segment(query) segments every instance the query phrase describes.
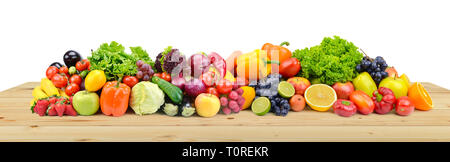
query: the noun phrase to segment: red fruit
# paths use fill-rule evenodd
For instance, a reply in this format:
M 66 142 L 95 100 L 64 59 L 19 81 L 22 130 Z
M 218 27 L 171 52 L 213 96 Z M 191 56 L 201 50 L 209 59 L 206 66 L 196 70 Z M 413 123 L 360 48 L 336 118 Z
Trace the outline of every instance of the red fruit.
M 244 97 L 240 96 L 238 96 L 237 102 L 240 107 L 241 107 L 245 104 L 245 100 L 246 101 Z
M 48 107 L 49 105 L 50 104 L 48 100 L 39 100 L 39 102 L 38 100 L 36 104 L 41 105 L 45 107 Z
M 228 105 L 228 99 L 225 97 L 221 97 L 220 100 L 221 106 L 225 107 L 226 106 Z
M 74 109 L 72 105 L 65 105 L 65 108 L 64 115 L 75 116 L 77 116 L 77 113 Z
M 64 66 L 59 69 L 59 73 L 64 74 L 67 76 L 70 76 L 68 71 L 68 67 L 66 66 Z
M 354 90 L 354 87 L 352 83 L 350 82 L 343 83 L 337 82 L 332 86 L 335 91 L 336 91 L 337 97 L 339 99 L 344 99 L 348 100 L 350 95 Z
M 303 96 L 299 94 L 297 94 L 292 97 L 291 98 L 289 101 L 290 105 L 292 110 L 297 112 L 302 111 L 305 107 L 305 100 Z
M 50 98 L 49 99 L 49 104 L 55 104 L 57 100 L 57 98 L 56 97 L 52 97 Z
M 229 115 L 227 114 L 231 114 L 231 109 L 227 107 L 223 107 L 222 110 L 224 113 L 224 114 Z
M 49 107 L 48 114 L 50 116 L 57 116 L 57 113 L 55 108 L 55 104 L 51 104 Z
M 306 90 L 311 84 L 306 78 L 300 77 L 292 77 L 287 80 L 287 82 L 291 83 L 294 87 L 296 91 L 296 93 L 294 94 L 304 95 L 304 93 Z
M 223 79 L 218 82 L 216 87 L 219 93 L 222 94 L 227 94 L 231 92 L 233 87 L 232 83 L 229 81 L 225 79 Z
M 77 75 L 79 74 L 76 74 L 72 75 L 69 79 L 69 83 L 74 83 L 78 85 L 81 85 L 82 80 L 81 76 Z
M 62 88 L 66 86 L 67 84 L 67 77 L 63 74 L 64 75 L 59 74 L 55 74 L 52 78 L 51 80 L 52 82 L 55 86 L 55 87 L 60 88 Z
M 398 98 L 396 102 L 395 109 L 396 107 L 396 113 L 399 115 L 403 116 L 407 116 L 411 114 L 414 110 L 415 108 L 411 100 L 406 96 L 401 96 L 403 97 Z
M 55 107 L 56 111 L 59 117 L 60 115 L 60 117 L 63 116 L 66 108 L 64 104 L 60 103 L 57 103 Z
M 239 112 L 240 110 L 240 108 L 237 102 L 235 101 L 229 101 L 228 106 L 233 112 Z
M 47 68 L 46 72 L 46 76 L 48 79 L 52 79 L 52 78 L 54 75 L 59 73 L 59 69 L 58 68 L 54 66 L 51 66 Z
M 210 87 L 206 89 L 206 93 L 212 94 L 218 97 L 219 97 L 219 93 L 218 93 L 216 88 L 212 87 Z
M 231 91 L 233 92 L 230 92 L 228 96 L 229 98 L 230 99 L 236 101 L 237 101 L 239 95 L 238 94 L 236 91 Z
M 243 89 L 239 88 L 235 90 L 238 94 L 238 95 L 242 95 L 244 93 Z
M 45 116 L 46 114 L 47 108 L 49 108 L 42 105 L 36 105 L 36 113 L 40 116 Z
M 394 67 L 389 67 L 385 69 L 385 72 L 387 72 L 389 77 L 399 78 L 398 77 L 398 73 Z
M 73 97 L 72 95 L 69 99 L 71 105 L 73 102 Z
M 355 104 L 352 101 L 343 99 L 338 99 L 333 105 L 333 111 L 337 114 L 341 116 L 348 117 L 352 116 L 353 115 L 357 112 L 357 108 Z

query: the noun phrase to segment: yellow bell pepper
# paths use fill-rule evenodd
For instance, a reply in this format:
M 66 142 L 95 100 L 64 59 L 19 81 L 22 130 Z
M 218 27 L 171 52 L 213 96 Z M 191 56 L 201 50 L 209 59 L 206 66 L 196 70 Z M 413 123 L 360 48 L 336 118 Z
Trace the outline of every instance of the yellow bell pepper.
M 252 52 L 240 55 L 237 59 L 237 66 L 236 70 L 237 74 L 237 77 L 241 77 L 247 79 L 250 83 L 250 81 L 260 79 L 266 77 L 270 72 L 270 66 L 268 66 L 268 62 L 269 63 L 266 51 L 259 49 L 257 49 L 253 51 Z

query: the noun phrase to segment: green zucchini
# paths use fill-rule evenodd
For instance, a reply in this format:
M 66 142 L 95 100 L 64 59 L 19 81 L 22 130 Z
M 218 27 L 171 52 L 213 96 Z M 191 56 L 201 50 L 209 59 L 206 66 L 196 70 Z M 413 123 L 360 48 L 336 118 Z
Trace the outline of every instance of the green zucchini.
M 183 99 L 183 93 L 181 89 L 167 81 L 156 76 L 153 76 L 152 78 L 152 82 L 158 85 L 161 90 L 176 104 L 181 104 L 181 103 Z

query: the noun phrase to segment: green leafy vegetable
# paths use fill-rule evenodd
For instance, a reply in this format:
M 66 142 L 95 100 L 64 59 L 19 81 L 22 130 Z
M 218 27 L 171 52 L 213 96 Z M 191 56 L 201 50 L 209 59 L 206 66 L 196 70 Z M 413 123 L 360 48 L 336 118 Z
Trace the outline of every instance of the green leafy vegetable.
M 293 57 L 297 58 L 301 63 L 301 72 L 297 75 L 310 79 L 314 79 L 318 80 L 322 83 L 326 84 L 331 85 L 337 82 L 342 82 L 351 81 L 358 74 L 355 68 L 358 63 L 362 60 L 363 56 L 358 50 L 358 48 L 351 42 L 349 42 L 337 36 L 334 36 L 334 39 L 329 37 L 325 37 L 321 43 L 321 44 L 310 48 L 306 48 L 301 50 L 298 49 L 293 52 Z
M 88 58 L 90 62 L 91 66 L 91 70 L 102 70 L 104 71 L 108 81 L 117 80 L 122 77 L 126 75 L 134 76 L 137 72 L 137 68 L 136 63 L 137 60 L 142 60 L 147 63 L 153 64 L 153 62 L 148 55 L 148 53 L 140 47 L 131 47 L 132 54 L 127 54 L 124 47 L 120 44 L 114 41 L 109 44 L 105 43 L 100 46 L 96 51 L 92 51 L 92 55 Z

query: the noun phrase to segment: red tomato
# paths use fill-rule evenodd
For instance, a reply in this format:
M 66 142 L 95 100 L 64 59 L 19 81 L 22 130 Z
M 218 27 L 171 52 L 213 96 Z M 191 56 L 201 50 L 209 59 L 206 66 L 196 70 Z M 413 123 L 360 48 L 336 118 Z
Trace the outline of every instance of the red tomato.
M 220 94 L 228 94 L 232 91 L 233 85 L 231 82 L 225 79 L 223 79 L 219 81 L 216 86 L 217 89 Z
M 300 71 L 301 67 L 300 62 L 295 58 L 290 58 L 280 63 L 279 69 L 279 73 L 285 78 L 290 78 L 296 75 Z
M 213 71 L 209 71 L 207 72 L 202 74 L 199 78 L 207 87 L 214 87 L 216 84 L 218 79 L 219 79 L 217 75 Z
M 62 88 L 66 86 L 67 84 L 67 77 L 60 74 L 57 74 L 53 76 L 51 80 L 52 82 L 55 86 L 55 87 L 60 88 Z
M 125 76 L 123 79 L 123 83 L 127 85 L 131 88 L 135 86 L 139 81 L 135 76 Z
M 218 97 L 219 97 L 219 94 L 216 88 L 212 87 L 208 87 L 210 88 L 207 88 L 206 93 L 212 94 Z
M 365 115 L 372 113 L 374 111 L 375 105 L 373 101 L 364 91 L 358 90 L 353 92 L 352 92 L 349 97 L 350 99 L 357 107 L 358 112 Z
M 403 116 L 407 116 L 411 114 L 414 110 L 415 108 L 411 100 L 406 96 L 401 96 L 403 97 L 398 98 L 396 102 L 396 113 L 399 115 Z
M 59 73 L 64 74 L 67 76 L 71 76 L 69 74 L 69 68 L 68 70 L 67 66 L 64 66 L 59 69 Z
M 69 83 L 74 83 L 78 85 L 81 85 L 82 80 L 81 76 L 77 75 L 79 74 L 76 74 L 72 75 L 69 79 Z
M 48 79 L 52 79 L 52 78 L 54 75 L 59 73 L 59 69 L 58 68 L 54 66 L 50 66 L 46 71 L 46 75 Z
M 84 60 L 78 61 L 75 66 L 78 71 L 83 71 L 89 68 L 90 66 L 90 64 L 89 60 L 85 59 Z
M 164 72 L 162 73 L 160 78 L 161 78 L 169 82 L 171 82 L 171 75 L 166 72 Z
M 156 73 L 152 76 L 158 76 L 156 77 L 162 78 L 161 74 L 162 76 L 162 73 Z
M 70 85 L 66 87 L 65 92 L 68 96 L 72 96 L 80 90 L 80 88 L 78 84 L 72 83 Z

